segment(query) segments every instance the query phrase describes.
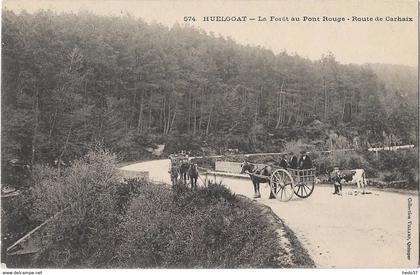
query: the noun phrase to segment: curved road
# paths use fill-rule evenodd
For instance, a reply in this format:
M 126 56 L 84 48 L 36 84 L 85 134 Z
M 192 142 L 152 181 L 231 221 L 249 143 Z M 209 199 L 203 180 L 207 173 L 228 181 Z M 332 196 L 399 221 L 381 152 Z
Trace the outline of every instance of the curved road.
M 418 196 L 376 191 L 371 191 L 371 194 L 354 196 L 349 187 L 343 187 L 343 196 L 332 195 L 332 187 L 324 186 L 316 186 L 313 194 L 308 199 L 301 199 L 294 196 L 291 201 L 285 203 L 274 200 L 268 200 L 269 192 L 268 186 L 263 184 L 261 188 L 262 199 L 258 199 L 258 202 L 268 205 L 295 233 L 316 263 L 319 268 L 335 267 L 340 268 L 363 267 L 396 267 L 403 268 L 416 267 L 418 263 Z M 136 171 L 149 171 L 150 179 L 170 183 L 168 171 L 169 165 L 169 160 L 155 160 L 126 166 L 120 169 Z M 252 198 L 253 188 L 250 180 L 217 177 L 216 181 L 221 181 L 235 193 L 245 195 Z M 409 219 L 409 209 L 412 211 Z M 410 242 L 411 246 L 406 244 Z

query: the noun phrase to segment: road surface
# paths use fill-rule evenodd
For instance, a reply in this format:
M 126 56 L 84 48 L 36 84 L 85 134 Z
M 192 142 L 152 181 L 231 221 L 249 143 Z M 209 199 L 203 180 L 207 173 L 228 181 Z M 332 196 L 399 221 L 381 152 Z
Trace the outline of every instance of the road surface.
M 418 196 L 376 191 L 371 191 L 371 194 L 354 196 L 348 186 L 343 188 L 343 196 L 332 195 L 333 187 L 317 185 L 313 193 L 308 199 L 301 199 L 294 196 L 290 202 L 281 202 L 274 200 L 268 200 L 269 190 L 266 184 L 262 184 L 261 189 L 262 198 L 258 202 L 268 205 L 295 233 L 319 268 L 335 267 L 340 268 L 363 267 L 396 267 L 403 268 L 416 267 L 418 263 Z M 143 171 L 149 171 L 151 179 L 164 182 L 171 183 L 168 172 L 169 160 L 156 160 L 131 165 L 123 167 L 124 170 Z M 215 181 L 221 181 L 235 193 L 245 195 L 249 197 L 253 197 L 253 188 L 250 180 L 217 177 Z

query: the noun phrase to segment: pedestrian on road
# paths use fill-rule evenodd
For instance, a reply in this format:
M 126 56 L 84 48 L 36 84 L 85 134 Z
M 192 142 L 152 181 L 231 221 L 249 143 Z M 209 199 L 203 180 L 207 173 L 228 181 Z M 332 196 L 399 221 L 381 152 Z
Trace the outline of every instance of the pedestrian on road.
M 342 183 L 344 180 L 338 169 L 339 168 L 334 168 L 334 170 L 332 173 L 332 177 L 331 177 L 333 181 L 334 187 L 334 192 L 333 194 L 341 195 L 342 189 Z

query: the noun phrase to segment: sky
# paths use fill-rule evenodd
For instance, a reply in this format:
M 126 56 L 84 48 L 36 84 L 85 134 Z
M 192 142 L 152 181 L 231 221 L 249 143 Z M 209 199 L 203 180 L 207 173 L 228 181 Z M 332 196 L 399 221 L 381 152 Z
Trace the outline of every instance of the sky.
M 170 27 L 175 23 L 192 25 L 206 31 L 231 38 L 240 44 L 264 47 L 278 53 L 284 51 L 314 60 L 320 59 L 322 55 L 332 51 L 338 61 L 345 63 L 377 63 L 400 64 L 412 66 L 417 66 L 418 60 L 418 35 L 417 0 L 310 0 L 242 1 L 238 0 L 224 1 L 187 1 L 183 0 L 162 1 L 158 0 L 150 1 L 104 0 L 100 1 L 64 0 L 3 0 L 3 8 L 18 12 L 24 9 L 28 12 L 34 12 L 40 9 L 48 9 L 59 13 L 68 12 L 89 11 L 96 14 L 123 16 L 129 14 L 135 17 L 140 17 L 150 23 L 156 22 Z M 202 19 L 206 16 L 247 16 L 247 22 L 207 22 Z M 402 18 L 409 17 L 414 19 L 410 22 L 386 21 L 386 18 L 394 18 L 398 16 Z M 323 16 L 338 18 L 343 17 L 347 20 L 343 22 L 331 21 L 322 21 Z M 374 21 L 352 21 L 353 16 L 360 18 L 366 17 L 374 19 Z M 270 21 L 272 15 L 278 18 L 288 17 L 289 21 Z M 321 21 L 303 21 L 303 16 L 319 18 Z M 185 16 L 193 16 L 197 20 L 193 22 L 184 22 Z M 268 21 L 258 21 L 259 16 L 267 18 Z M 300 21 L 291 21 L 292 17 L 299 17 Z M 383 21 L 375 21 L 375 17 L 383 18 Z M 257 19 L 252 21 L 248 18 Z

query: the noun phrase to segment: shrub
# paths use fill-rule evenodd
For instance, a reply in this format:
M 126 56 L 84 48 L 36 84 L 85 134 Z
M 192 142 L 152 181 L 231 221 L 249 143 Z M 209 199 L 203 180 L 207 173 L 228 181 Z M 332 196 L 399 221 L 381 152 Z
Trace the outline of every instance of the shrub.
M 75 161 L 72 166 L 64 170 L 59 174 L 49 168 L 43 168 L 41 173 L 37 176 L 32 192 L 34 200 L 34 215 L 38 218 L 44 220 L 60 212 L 46 227 L 42 239 L 42 249 L 35 259 L 34 265 L 44 267 L 91 267 L 106 266 L 107 262 L 113 257 L 114 250 L 121 238 L 117 229 L 122 217 L 119 212 L 121 207 L 118 198 L 118 186 L 120 179 L 118 172 L 115 167 L 115 156 L 103 150 L 90 151 L 83 159 Z
M 186 134 L 181 134 L 177 135 L 172 135 L 165 137 L 165 141 L 166 147 L 165 145 L 164 153 L 168 155 L 173 153 L 177 153 L 181 151 L 181 150 L 190 151 L 192 155 L 201 155 L 203 154 L 202 143 L 202 138 L 201 140 L 199 136 L 190 135 Z
M 328 154 L 321 154 L 316 158 L 314 160 L 314 164 L 317 168 L 317 171 L 321 174 L 325 174 L 329 172 L 333 167 L 339 167 L 339 169 L 365 169 L 367 176 L 373 177 L 376 173 L 375 169 L 368 162 L 363 155 L 356 151 L 336 151 Z
M 304 141 L 300 139 L 295 141 L 290 141 L 286 143 L 284 148 L 284 152 L 288 153 L 292 152 L 296 155 L 298 156 L 302 150 L 311 151 L 314 149 L 313 146 L 310 145 L 304 142 Z
M 213 158 L 204 157 L 202 158 L 198 158 L 194 159 L 194 163 L 195 163 L 200 167 L 208 169 L 210 169 L 214 170 L 215 168 L 215 159 Z
M 19 258 L 7 256 L 6 249 L 16 241 L 38 225 L 42 223 L 42 221 L 33 220 L 30 214 L 33 207 L 33 203 L 29 192 L 25 190 L 18 196 L 6 198 L 2 198 L 1 203 L 1 207 L 2 211 L 1 216 L 1 259 L 2 263 L 6 263 L 9 268 L 16 266 L 22 267 L 27 265 Z
M 193 191 L 182 186 L 178 186 L 171 190 L 162 186 L 144 185 L 138 197 L 133 201 L 128 210 L 125 220 L 121 226 L 121 230 L 127 239 L 119 246 L 117 259 L 114 265 L 121 267 L 138 268 L 165 267 L 174 268 L 178 267 L 189 268 L 193 267 L 210 268 L 257 267 L 277 267 L 283 265 L 277 261 L 280 251 L 278 244 L 274 241 L 277 237 L 275 230 L 268 226 L 268 221 L 254 205 L 239 199 L 223 186 L 216 184 L 210 184 L 207 188 L 203 188 Z
M 373 167 L 379 171 L 381 171 L 380 175 L 382 180 L 386 181 L 403 180 L 407 180 L 409 186 L 408 187 L 412 189 L 418 189 L 418 156 L 416 150 L 400 150 L 398 151 L 385 151 L 379 152 L 378 158 L 374 154 L 370 154 L 369 161 Z

